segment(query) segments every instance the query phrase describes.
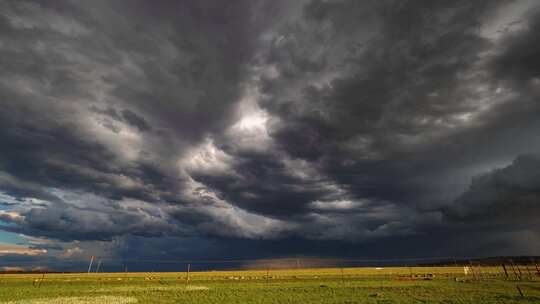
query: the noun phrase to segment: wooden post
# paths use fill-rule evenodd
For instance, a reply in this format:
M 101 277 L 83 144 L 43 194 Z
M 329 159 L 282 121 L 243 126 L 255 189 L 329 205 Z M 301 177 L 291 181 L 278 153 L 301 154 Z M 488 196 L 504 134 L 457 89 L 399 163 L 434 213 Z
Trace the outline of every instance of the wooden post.
M 92 265 L 94 260 L 94 256 L 91 256 L 91 259 L 89 264 L 88 271 L 87 273 L 89 274 L 91 270 Z
M 529 265 L 525 265 L 527 272 L 529 281 L 530 280 L 534 279 L 533 278 L 532 274 L 529 268 Z
M 40 281 L 39 280 L 38 288 L 40 288 L 45 276 L 45 271 L 42 275 L 42 277 Z
M 502 266 L 507 280 L 509 277 L 505 264 L 503 262 Z
M 341 271 L 341 282 L 344 283 L 344 271 L 343 266 L 342 264 L 340 269 Z
M 535 260 L 534 262 L 537 273 L 537 275 L 539 275 L 540 277 L 540 269 L 537 263 L 536 262 Z
M 519 266 L 519 264 L 516 264 L 517 269 L 518 269 L 519 277 L 520 281 L 522 278 L 522 272 Z
M 95 273 L 98 273 L 99 272 L 99 268 L 100 268 L 102 261 L 100 260 L 102 259 L 98 260 L 98 263 L 96 268 Z
M 478 264 L 477 269 L 479 274 L 479 278 L 483 280 L 484 278 L 484 273 L 483 273 L 481 268 L 481 264 Z
M 269 281 L 269 267 L 267 267 L 266 276 L 266 283 L 270 282 Z
M 523 296 L 524 298 L 524 295 L 520 287 L 518 287 L 520 286 L 516 284 L 516 287 L 518 291 L 522 298 Z
M 469 259 L 469 267 L 471 271 L 473 276 L 473 280 L 477 280 L 477 276 L 475 271 L 474 268 L 474 267 L 471 261 Z
M 518 274 L 515 268 L 515 264 L 514 264 L 513 260 L 510 260 L 512 268 L 512 270 L 516 279 L 519 280 L 521 280 L 521 278 Z
M 190 276 L 190 265 L 191 267 L 190 263 L 188 263 L 187 268 L 187 272 L 186 283 L 189 284 Z

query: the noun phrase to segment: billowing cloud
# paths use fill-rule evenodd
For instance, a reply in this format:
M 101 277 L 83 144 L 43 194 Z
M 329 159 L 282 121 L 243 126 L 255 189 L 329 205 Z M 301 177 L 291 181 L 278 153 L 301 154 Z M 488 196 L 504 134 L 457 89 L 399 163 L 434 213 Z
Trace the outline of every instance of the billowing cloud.
M 449 208 L 446 213 L 449 219 L 456 220 L 485 222 L 491 224 L 503 225 L 512 224 L 522 226 L 537 225 L 536 216 L 540 210 L 539 198 L 540 194 L 540 154 L 518 156 L 509 166 L 491 171 L 474 178 L 469 188 Z
M 202 1 L 170 2 L 125 1 L 53 2 L 20 1 L 0 3 L 0 229 L 25 236 L 30 247 L 61 259 L 86 258 L 100 250 L 109 256 L 208 256 L 229 253 L 241 255 L 339 255 L 345 245 L 354 254 L 377 254 L 389 251 L 405 255 L 422 250 L 430 254 L 453 253 L 452 242 L 460 242 L 459 235 L 475 236 L 478 246 L 460 254 L 485 253 L 504 242 L 512 253 L 527 253 L 539 243 L 536 235 L 528 246 L 519 232 L 534 236 L 538 178 L 539 122 L 540 70 L 538 63 L 538 4 L 534 1 L 247 1 Z M 484 237 L 495 230 L 499 238 Z

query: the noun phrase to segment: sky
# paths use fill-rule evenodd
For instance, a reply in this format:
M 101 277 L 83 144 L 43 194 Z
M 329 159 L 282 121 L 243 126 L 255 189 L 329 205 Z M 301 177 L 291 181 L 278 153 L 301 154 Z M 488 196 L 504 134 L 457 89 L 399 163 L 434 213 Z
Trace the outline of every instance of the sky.
M 540 4 L 535 0 L 449 1 L 336 0 L 290 1 L 244 0 L 234 1 L 4 1 L 0 2 L 0 262 L 55 267 L 94 256 L 122 260 L 248 259 L 300 257 L 387 258 L 455 256 L 538 255 L 540 243 Z

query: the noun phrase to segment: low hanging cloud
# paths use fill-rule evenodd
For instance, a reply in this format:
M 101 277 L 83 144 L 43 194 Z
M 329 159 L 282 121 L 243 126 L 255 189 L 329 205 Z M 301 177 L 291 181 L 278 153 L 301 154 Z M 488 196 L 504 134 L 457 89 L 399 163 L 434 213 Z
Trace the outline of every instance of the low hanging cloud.
M 538 202 L 540 198 L 540 154 L 535 154 L 518 156 L 509 166 L 489 172 L 474 178 L 470 186 L 446 211 L 447 219 L 458 221 L 477 221 L 481 223 L 486 222 L 492 224 L 503 225 L 512 224 L 520 226 L 537 225 L 536 216 L 540 210 L 540 206 Z
M 4 244 L 0 243 L 0 256 L 12 255 L 21 255 L 34 256 L 43 255 L 47 253 L 47 250 L 43 249 L 35 249 L 29 248 L 25 246 L 9 244 Z

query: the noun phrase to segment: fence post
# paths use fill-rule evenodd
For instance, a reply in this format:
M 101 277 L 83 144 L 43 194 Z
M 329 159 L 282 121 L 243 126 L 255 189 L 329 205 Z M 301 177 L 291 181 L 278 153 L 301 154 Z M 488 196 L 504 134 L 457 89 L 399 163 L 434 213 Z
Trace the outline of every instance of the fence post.
M 477 265 L 477 269 L 479 274 L 479 277 L 482 281 L 485 277 L 484 276 L 484 273 L 482 271 L 482 266 L 480 263 Z
M 341 278 L 342 285 L 344 282 L 344 268 L 343 270 L 344 265 L 343 265 L 344 263 L 342 259 L 340 264 Z
M 507 280 L 509 277 L 505 264 L 503 262 L 502 266 Z
M 91 259 L 89 264 L 88 271 L 87 273 L 89 274 L 91 270 L 92 265 L 94 260 L 94 256 L 91 256 Z
M 519 266 L 519 264 L 516 264 L 517 269 L 518 269 L 519 277 L 520 281 L 522 278 L 522 272 Z
M 532 274 L 529 268 L 529 267 L 528 263 L 527 265 L 525 265 L 527 272 L 529 281 L 530 280 L 534 279 L 533 278 Z
M 95 273 L 98 273 L 99 272 L 99 268 L 100 268 L 102 261 L 100 260 L 102 259 L 98 260 L 98 263 L 96 268 Z
M 186 284 L 189 284 L 190 278 L 190 265 L 192 264 L 188 263 L 187 268 Z
M 510 260 L 513 272 L 516 279 L 517 280 L 521 280 L 521 277 L 520 276 L 516 270 L 515 265 L 513 261 L 514 260 Z
M 39 280 L 38 288 L 40 288 L 45 276 L 45 272 L 43 272 L 42 276 L 40 282 Z
M 522 298 L 523 296 L 524 298 L 524 295 L 520 287 L 518 287 L 520 286 L 516 284 L 516 287 L 518 291 Z
M 469 263 L 470 267 L 469 267 L 471 271 L 473 276 L 473 280 L 477 280 L 477 276 L 475 271 L 474 268 L 472 261 L 469 260 Z

